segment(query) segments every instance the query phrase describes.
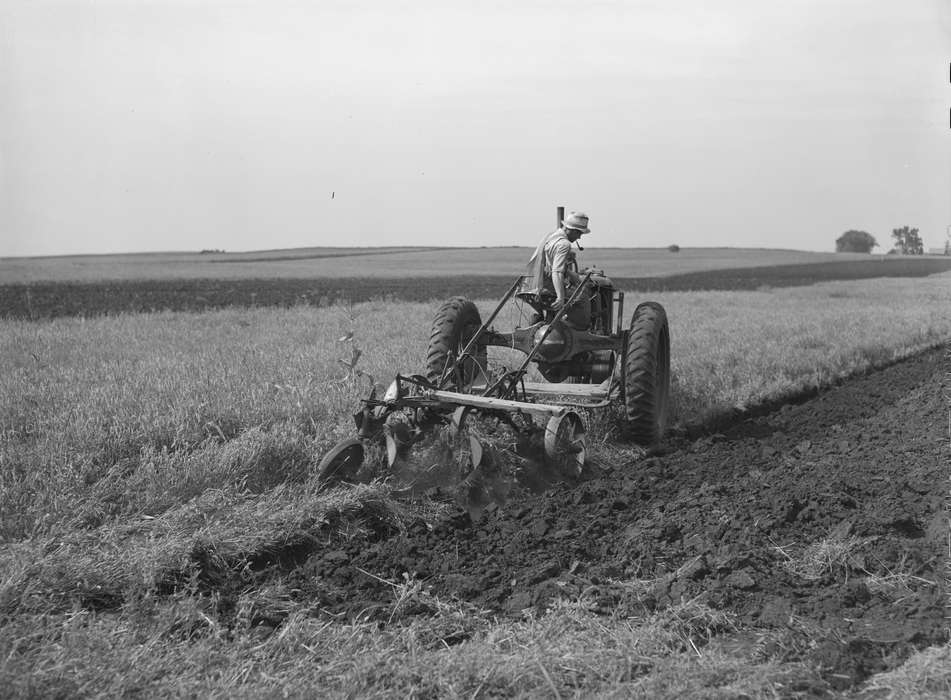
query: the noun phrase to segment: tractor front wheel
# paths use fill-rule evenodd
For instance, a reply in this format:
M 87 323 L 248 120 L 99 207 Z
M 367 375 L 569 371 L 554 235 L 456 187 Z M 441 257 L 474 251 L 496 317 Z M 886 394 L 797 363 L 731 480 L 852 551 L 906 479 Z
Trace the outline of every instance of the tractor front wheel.
M 427 356 L 427 378 L 438 385 L 445 378 L 440 388 L 466 392 L 475 383 L 487 382 L 487 346 L 474 343 L 464 359 L 462 354 L 469 342 L 482 325 L 480 313 L 474 303 L 463 297 L 452 297 L 438 309 L 433 321 Z
M 668 322 L 664 308 L 657 302 L 646 302 L 639 305 L 634 311 L 624 353 L 623 376 L 623 390 L 626 417 L 629 435 L 638 445 L 649 446 L 661 441 L 666 430 L 669 407 L 670 387 L 670 343 Z

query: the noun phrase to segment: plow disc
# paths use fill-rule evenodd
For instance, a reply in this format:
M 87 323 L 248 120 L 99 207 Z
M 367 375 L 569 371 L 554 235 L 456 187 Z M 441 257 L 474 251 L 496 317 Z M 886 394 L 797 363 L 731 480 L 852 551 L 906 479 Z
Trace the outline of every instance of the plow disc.
M 546 459 L 553 465 L 560 474 L 570 477 L 580 477 L 586 458 L 585 429 L 579 415 L 573 412 L 567 412 L 563 415 L 550 418 L 545 428 L 544 447 Z
M 435 389 L 419 378 L 397 378 L 395 390 L 388 390 L 384 400 L 377 400 L 375 392 L 365 401 L 366 409 L 357 414 L 361 437 L 347 439 L 334 446 L 319 463 L 318 478 L 325 488 L 337 483 L 383 478 L 390 482 L 395 496 L 414 497 L 440 495 L 453 497 L 475 517 L 490 503 L 502 503 L 516 484 L 538 491 L 560 480 L 579 478 L 586 460 L 585 427 L 579 415 L 563 406 L 495 398 Z
M 343 441 L 334 446 L 323 458 L 317 467 L 318 479 L 323 485 L 331 485 L 340 481 L 349 481 L 354 479 L 364 462 L 365 456 L 365 451 L 363 443 L 359 438 L 351 438 Z

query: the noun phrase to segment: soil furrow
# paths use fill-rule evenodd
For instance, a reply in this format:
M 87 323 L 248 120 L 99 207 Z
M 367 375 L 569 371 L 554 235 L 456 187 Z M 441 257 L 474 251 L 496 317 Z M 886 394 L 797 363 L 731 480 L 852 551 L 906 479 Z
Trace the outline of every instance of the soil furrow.
M 396 582 L 406 573 L 425 580 L 436 594 L 464 599 L 508 615 L 543 608 L 556 596 L 582 597 L 607 614 L 634 615 L 696 597 L 714 607 L 732 611 L 761 644 L 775 644 L 791 659 L 807 659 L 846 686 L 898 663 L 915 649 L 945 640 L 943 556 L 947 527 L 943 512 L 948 466 L 948 407 L 942 394 L 945 351 L 935 350 L 843 384 L 808 401 L 734 424 L 722 432 L 669 445 L 667 452 L 624 465 L 605 466 L 583 483 L 516 499 L 473 522 L 463 513 L 430 529 L 422 523 L 399 536 L 314 555 L 295 574 L 302 582 L 317 581 L 325 595 L 329 585 L 340 593 L 326 602 L 340 612 L 366 611 L 392 602 L 392 589 L 364 572 Z

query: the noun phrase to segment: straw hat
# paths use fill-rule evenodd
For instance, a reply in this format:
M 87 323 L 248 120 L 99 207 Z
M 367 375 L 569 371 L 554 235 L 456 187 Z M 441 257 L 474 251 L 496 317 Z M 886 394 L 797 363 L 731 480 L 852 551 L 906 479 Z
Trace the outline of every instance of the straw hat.
M 590 229 L 588 227 L 589 218 L 584 212 L 576 212 L 572 211 L 562 222 L 563 228 L 577 230 L 583 234 L 590 233 Z

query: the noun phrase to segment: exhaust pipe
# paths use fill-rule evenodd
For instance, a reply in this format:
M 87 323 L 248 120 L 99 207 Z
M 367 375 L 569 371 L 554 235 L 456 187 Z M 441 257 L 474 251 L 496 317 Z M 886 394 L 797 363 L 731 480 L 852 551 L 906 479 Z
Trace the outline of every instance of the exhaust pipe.
M 564 219 L 565 210 L 564 206 L 558 206 L 556 209 L 556 228 L 560 228 Z M 580 244 L 580 238 L 579 241 L 575 243 L 579 251 L 583 251 L 584 249 Z

